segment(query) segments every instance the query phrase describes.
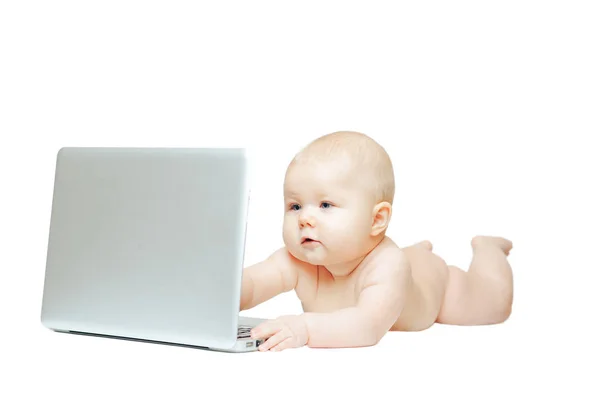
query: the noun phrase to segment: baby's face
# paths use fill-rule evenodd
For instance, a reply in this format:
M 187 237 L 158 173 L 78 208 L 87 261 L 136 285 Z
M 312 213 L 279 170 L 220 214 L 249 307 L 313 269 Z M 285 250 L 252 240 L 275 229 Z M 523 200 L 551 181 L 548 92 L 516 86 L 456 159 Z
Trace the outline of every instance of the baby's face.
M 284 185 L 284 197 L 285 211 L 283 231 L 283 238 L 286 246 L 292 255 L 301 260 L 316 265 L 331 265 L 356 259 L 364 255 L 367 249 L 371 233 L 373 204 L 371 199 L 346 163 L 310 161 L 292 165 L 288 171 Z

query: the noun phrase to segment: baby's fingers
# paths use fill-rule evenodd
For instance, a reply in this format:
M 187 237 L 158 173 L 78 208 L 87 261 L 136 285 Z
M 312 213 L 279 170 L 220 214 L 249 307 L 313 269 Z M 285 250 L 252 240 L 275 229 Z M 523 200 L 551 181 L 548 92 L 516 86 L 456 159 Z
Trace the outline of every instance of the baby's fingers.
M 280 343 L 273 347 L 271 347 L 270 351 L 281 351 L 285 349 L 293 348 L 295 347 L 293 338 L 292 337 L 288 337 L 281 341 Z
M 284 335 L 283 331 L 281 331 L 271 337 L 261 345 L 257 348 L 261 351 L 267 351 L 276 346 L 287 339 L 288 337 Z
M 256 327 L 251 330 L 251 339 L 263 339 L 271 336 L 275 334 L 281 330 L 281 324 L 274 322 L 266 322 Z

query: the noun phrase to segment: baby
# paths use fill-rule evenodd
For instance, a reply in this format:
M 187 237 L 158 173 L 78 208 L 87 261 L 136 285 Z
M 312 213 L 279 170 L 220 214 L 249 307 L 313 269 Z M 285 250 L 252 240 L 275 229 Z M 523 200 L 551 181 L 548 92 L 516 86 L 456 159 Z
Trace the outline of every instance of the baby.
M 285 175 L 283 239 L 285 246 L 261 262 L 244 269 L 240 310 L 249 309 L 281 293 L 295 290 L 305 313 L 285 316 L 265 322 L 251 330 L 251 337 L 266 340 L 258 349 L 276 351 L 306 345 L 310 347 L 354 347 L 375 345 L 389 331 L 417 331 L 426 329 L 435 323 L 459 325 L 478 325 L 504 322 L 511 314 L 513 295 L 513 276 L 507 258 L 513 243 L 500 237 L 480 236 L 472 238 L 473 260 L 467 272 L 454 266 L 447 266 L 444 260 L 432 252 L 432 243 L 425 241 L 401 249 L 385 234 L 391 218 L 395 186 L 392 164 L 386 151 L 369 136 L 356 132 L 336 132 L 318 138 L 302 150 L 291 162 Z

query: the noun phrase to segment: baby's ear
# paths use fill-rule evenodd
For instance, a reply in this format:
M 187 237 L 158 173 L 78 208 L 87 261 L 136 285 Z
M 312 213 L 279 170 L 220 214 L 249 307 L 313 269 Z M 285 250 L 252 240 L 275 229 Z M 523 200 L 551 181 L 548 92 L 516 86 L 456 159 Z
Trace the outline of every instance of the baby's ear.
M 371 236 L 376 236 L 385 231 L 387 228 L 391 218 L 392 212 L 392 207 L 390 203 L 386 202 L 380 202 L 373 208 L 372 219 L 373 217 L 371 232 Z

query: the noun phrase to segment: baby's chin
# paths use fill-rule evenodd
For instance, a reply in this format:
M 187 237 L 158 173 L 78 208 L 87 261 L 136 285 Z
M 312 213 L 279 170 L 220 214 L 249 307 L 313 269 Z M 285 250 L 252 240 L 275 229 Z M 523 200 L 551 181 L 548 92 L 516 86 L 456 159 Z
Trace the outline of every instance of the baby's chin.
M 288 251 L 296 258 L 301 261 L 312 265 L 319 266 L 325 266 L 332 265 L 343 261 L 343 259 L 340 259 L 326 247 L 321 247 L 309 249 L 301 247 L 288 247 Z
M 287 245 L 287 248 L 291 255 L 303 262 L 314 265 L 323 265 L 327 260 L 327 256 L 323 252 L 323 248 L 311 249 L 302 248 L 301 246 L 294 246 Z

